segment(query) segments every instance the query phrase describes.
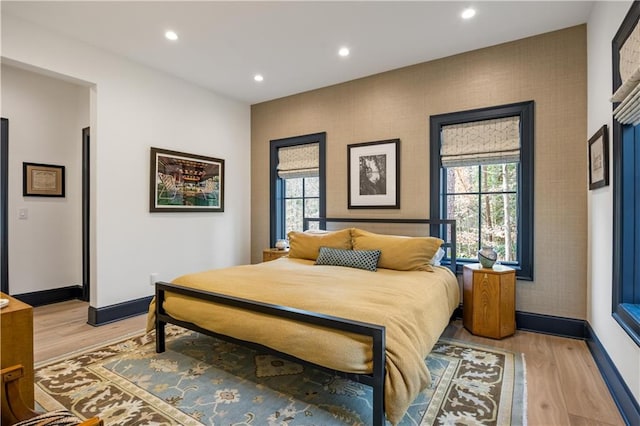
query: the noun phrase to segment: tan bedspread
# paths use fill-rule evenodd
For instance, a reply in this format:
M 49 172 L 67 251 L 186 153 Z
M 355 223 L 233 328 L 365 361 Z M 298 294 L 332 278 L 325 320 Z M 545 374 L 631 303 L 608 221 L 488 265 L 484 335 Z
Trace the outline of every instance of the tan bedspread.
M 186 275 L 175 279 L 173 283 L 262 302 L 286 306 L 384 326 L 386 330 L 385 410 L 388 420 L 394 424 L 399 422 L 409 405 L 431 381 L 424 360 L 447 325 L 454 309 L 459 303 L 459 287 L 455 277 L 447 268 L 436 268 L 435 272 L 405 272 L 383 269 L 373 272 L 343 267 L 314 265 L 312 261 L 282 258 L 274 261 L 253 265 L 246 265 Z M 371 338 L 327 329 L 218 305 L 213 309 L 211 303 L 167 293 L 164 307 L 167 313 L 177 319 L 190 322 L 206 329 L 247 341 L 256 342 L 274 349 L 329 368 L 354 373 L 370 373 L 372 369 Z M 154 303 L 149 312 L 148 329 L 154 328 Z

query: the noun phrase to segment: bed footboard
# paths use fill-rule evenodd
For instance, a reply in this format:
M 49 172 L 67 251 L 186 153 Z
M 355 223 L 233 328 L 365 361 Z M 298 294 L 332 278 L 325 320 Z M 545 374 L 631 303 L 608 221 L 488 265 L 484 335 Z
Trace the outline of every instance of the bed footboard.
M 275 354 L 281 357 L 328 371 L 339 373 L 343 376 L 373 387 L 373 425 L 384 425 L 385 420 L 384 409 L 385 353 L 385 327 L 378 325 L 345 319 L 289 307 L 263 303 L 216 293 L 201 290 L 197 290 L 182 286 L 163 282 L 156 282 L 156 309 L 155 313 L 156 337 L 156 352 L 160 353 L 165 351 L 165 327 L 167 323 L 173 324 L 205 334 Z M 251 311 L 343 331 L 354 333 L 372 338 L 373 370 L 371 374 L 357 374 L 334 371 L 252 342 L 242 341 L 204 329 L 192 323 L 181 321 L 171 317 L 164 309 L 165 292 L 193 297 L 204 300 Z

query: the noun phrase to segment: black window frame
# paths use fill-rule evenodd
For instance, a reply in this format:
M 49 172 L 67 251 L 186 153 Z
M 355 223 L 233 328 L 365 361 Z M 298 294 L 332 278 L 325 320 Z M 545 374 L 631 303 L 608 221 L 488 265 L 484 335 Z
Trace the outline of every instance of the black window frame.
M 634 214 L 625 216 L 625 196 L 629 191 L 629 184 L 633 185 L 633 175 L 640 171 L 633 161 L 622 161 L 630 156 L 628 149 L 640 149 L 636 147 L 629 147 L 622 138 L 625 129 L 629 130 L 631 126 L 624 126 L 613 117 L 613 144 L 612 158 L 613 180 L 613 233 L 612 302 L 612 316 L 620 325 L 637 345 L 640 346 L 640 320 L 627 309 L 626 304 L 636 304 L 638 295 L 633 293 L 640 279 L 640 266 L 633 261 L 638 257 L 639 244 L 630 241 L 639 231 L 640 223 L 629 218 L 639 215 L 640 207 L 636 205 Z M 612 41 L 612 88 L 614 93 L 622 84 L 619 67 L 620 49 L 640 20 L 640 3 L 634 1 Z M 612 109 L 616 108 L 620 103 L 613 103 Z M 635 199 L 637 194 L 632 194 Z
M 272 140 L 270 142 L 270 246 L 275 248 L 275 242 L 279 239 L 286 238 L 285 220 L 284 216 L 285 208 L 285 180 L 279 177 L 277 169 L 278 163 L 278 151 L 280 148 L 313 143 L 318 143 L 319 151 L 319 215 L 321 218 L 326 217 L 326 132 L 322 132 L 312 134 Z
M 521 141 L 518 183 L 518 206 L 519 210 L 518 223 L 518 264 L 513 266 L 516 270 L 517 278 L 523 280 L 533 280 L 534 245 L 534 226 L 533 219 L 534 195 L 534 100 L 522 102 L 457 112 L 434 115 L 430 116 L 430 218 L 437 219 L 444 219 L 442 198 L 445 180 L 440 153 L 442 127 L 449 125 L 519 116 Z M 461 259 L 457 259 L 459 271 L 466 262 Z

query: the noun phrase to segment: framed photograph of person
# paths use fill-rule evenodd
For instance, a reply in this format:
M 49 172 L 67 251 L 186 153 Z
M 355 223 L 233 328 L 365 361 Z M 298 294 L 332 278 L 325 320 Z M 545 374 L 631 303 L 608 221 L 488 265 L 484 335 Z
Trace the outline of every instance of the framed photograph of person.
M 400 209 L 399 153 L 400 139 L 379 141 L 353 144 L 348 145 L 347 159 L 348 169 L 348 209 Z

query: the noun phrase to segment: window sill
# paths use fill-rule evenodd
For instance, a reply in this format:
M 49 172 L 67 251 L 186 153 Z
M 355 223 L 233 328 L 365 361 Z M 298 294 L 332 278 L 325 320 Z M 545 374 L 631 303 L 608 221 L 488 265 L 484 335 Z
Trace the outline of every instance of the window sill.
M 640 346 L 640 305 L 623 303 L 624 304 L 618 304 L 615 310 L 612 314 L 614 318 L 621 326 L 638 346 Z

